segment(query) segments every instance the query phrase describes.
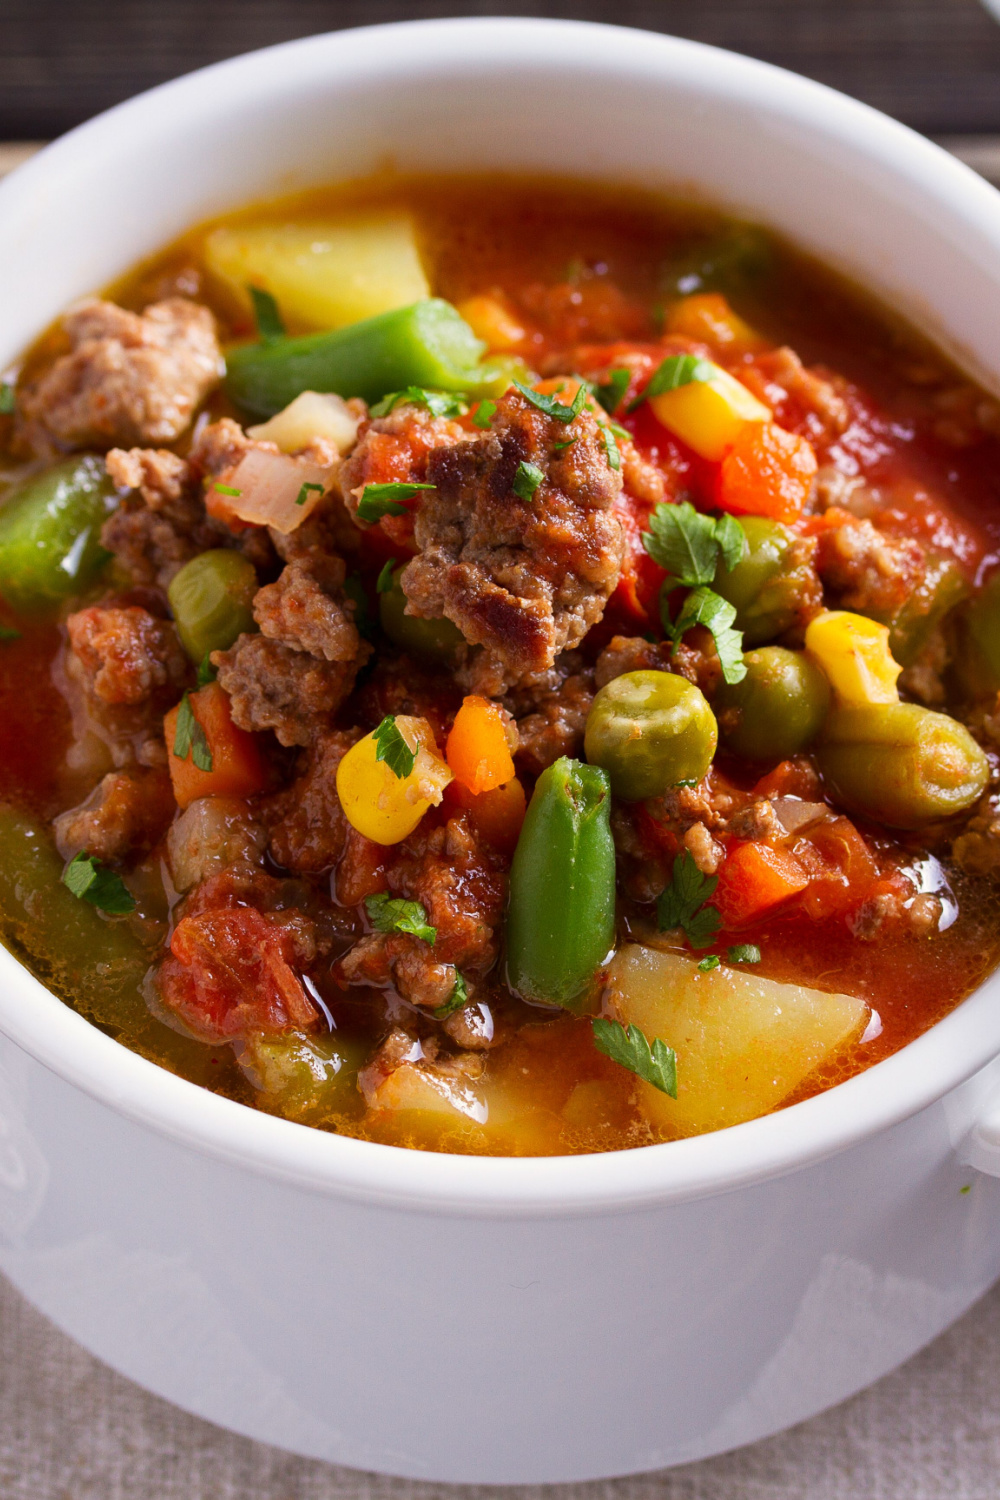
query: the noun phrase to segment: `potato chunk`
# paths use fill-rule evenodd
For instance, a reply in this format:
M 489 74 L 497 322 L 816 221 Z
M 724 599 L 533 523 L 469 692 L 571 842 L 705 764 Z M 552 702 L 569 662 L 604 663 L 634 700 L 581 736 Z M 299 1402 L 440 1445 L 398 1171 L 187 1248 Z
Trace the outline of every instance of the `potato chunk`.
M 429 297 L 429 288 L 416 245 L 412 221 L 406 213 L 366 213 L 307 223 L 269 222 L 217 228 L 208 234 L 204 247 L 205 267 L 249 310 L 248 284 L 272 293 L 289 330 L 334 329 Z
M 761 1116 L 780 1105 L 810 1073 L 861 1034 L 870 1016 L 867 1004 L 856 997 L 779 982 L 725 966 L 703 973 L 690 956 L 629 945 L 618 954 L 612 965 L 610 995 L 619 1020 L 639 1026 L 650 1040 L 659 1036 L 677 1053 L 678 1093 L 677 1101 L 640 1081 L 641 1107 L 652 1122 L 682 1136 L 704 1133 Z

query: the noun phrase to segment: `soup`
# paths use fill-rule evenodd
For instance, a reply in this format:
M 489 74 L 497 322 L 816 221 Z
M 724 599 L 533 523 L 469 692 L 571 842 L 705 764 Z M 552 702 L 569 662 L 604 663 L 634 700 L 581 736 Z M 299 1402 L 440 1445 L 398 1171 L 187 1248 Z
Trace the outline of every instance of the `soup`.
M 559 1154 L 628 1148 L 740 1123 L 829 1087 L 897 1050 L 948 1012 L 996 966 L 1000 707 L 1000 408 L 913 332 L 763 231 L 648 195 L 547 180 L 438 178 L 376 181 L 261 206 L 195 229 L 112 287 L 66 311 L 2 386 L 0 540 L 0 922 L 4 943 L 56 993 L 120 1042 L 205 1088 L 317 1128 L 415 1148 L 490 1154 Z

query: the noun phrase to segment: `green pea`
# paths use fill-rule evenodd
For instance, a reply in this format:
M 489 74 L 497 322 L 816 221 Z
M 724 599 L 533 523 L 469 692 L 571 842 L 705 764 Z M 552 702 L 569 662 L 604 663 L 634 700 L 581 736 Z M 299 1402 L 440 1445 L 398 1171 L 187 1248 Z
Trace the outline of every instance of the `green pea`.
M 175 576 L 168 588 L 168 596 L 182 644 L 192 661 L 200 663 L 209 651 L 228 649 L 240 635 L 255 629 L 252 603 L 259 586 L 254 566 L 241 554 L 231 549 L 214 549 L 200 554 L 187 563 Z
M 15 608 L 32 609 L 52 605 L 88 586 L 111 556 L 100 544 L 101 525 L 119 503 L 115 488 L 107 474 L 103 459 L 90 453 L 65 460 L 15 486 L 0 510 L 0 592 Z
M 589 763 L 601 766 L 608 774 L 614 795 L 631 802 L 658 796 L 674 785 L 699 782 L 709 767 L 717 745 L 718 733 L 715 717 L 699 688 L 677 674 L 654 670 L 639 670 L 620 675 L 598 691 L 591 707 L 585 728 L 585 752 Z
M 803 600 L 815 589 L 815 574 L 808 562 L 796 563 L 790 555 L 796 538 L 784 525 L 762 517 L 749 516 L 740 519 L 748 544 L 743 557 L 731 570 L 720 563 L 711 587 L 737 609 L 735 627 L 742 631 L 746 646 L 754 646 L 773 639 L 796 623 Z
M 978 799 L 989 781 L 990 769 L 986 756 L 966 728 L 948 716 L 914 704 L 894 703 L 835 708 L 829 716 L 817 753 L 820 770 L 833 798 L 847 809 L 894 828 L 915 829 L 967 809 Z
M 538 776 L 511 866 L 506 947 L 507 978 L 512 989 L 527 1000 L 570 1006 L 585 995 L 615 942 L 615 851 L 610 826 L 610 789 L 607 775 L 602 769 L 562 757 Z
M 971 697 L 987 697 L 1000 690 L 1000 572 L 996 572 L 977 595 L 958 611 L 955 618 L 955 665 L 961 688 Z
M 760 761 L 778 761 L 795 755 L 811 744 L 821 729 L 830 704 L 830 689 L 825 675 L 803 652 L 772 646 L 744 653 L 747 674 L 738 684 L 721 684 L 715 699 L 723 737 L 728 749 L 737 755 Z
M 464 638 L 457 626 L 447 619 L 425 619 L 405 613 L 407 600 L 400 581 L 405 567 L 400 567 L 393 572 L 390 588 L 379 595 L 379 612 L 382 629 L 393 643 L 418 658 L 445 663 L 453 663 L 460 647 L 464 645 Z

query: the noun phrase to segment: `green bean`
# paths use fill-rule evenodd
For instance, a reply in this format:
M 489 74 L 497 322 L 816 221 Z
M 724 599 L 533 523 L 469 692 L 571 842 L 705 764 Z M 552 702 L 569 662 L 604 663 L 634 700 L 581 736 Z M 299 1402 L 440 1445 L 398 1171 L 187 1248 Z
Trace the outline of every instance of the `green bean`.
M 720 684 L 715 701 L 726 746 L 733 753 L 753 760 L 778 761 L 799 753 L 815 739 L 823 724 L 830 704 L 830 689 L 824 673 L 803 653 L 771 645 L 743 654 L 748 675 L 736 684 Z
M 432 297 L 333 331 L 240 346 L 227 354 L 226 390 L 238 407 L 256 416 L 270 416 L 286 407 L 302 391 L 334 392 L 344 397 L 362 397 L 371 404 L 388 393 L 412 386 L 482 395 L 497 381 L 499 367 L 479 365 L 485 346 L 449 302 Z
M 382 629 L 395 645 L 419 658 L 453 664 L 458 650 L 464 643 L 464 637 L 458 627 L 446 619 L 428 619 L 406 614 L 407 597 L 400 582 L 405 565 L 396 569 L 391 576 L 391 587 L 379 595 L 379 612 Z
M 602 687 L 595 697 L 588 716 L 585 733 L 585 750 L 588 762 L 602 767 L 608 774 L 613 794 L 626 800 L 637 801 L 660 795 L 671 786 L 700 781 L 711 763 L 718 741 L 716 719 L 700 690 L 681 676 L 656 670 L 640 670 L 623 674 Z
M 967 809 L 978 799 L 989 781 L 990 769 L 985 755 L 965 727 L 948 716 L 914 704 L 895 703 L 835 708 L 828 717 L 817 752 L 819 768 L 834 799 L 847 809 L 894 828 L 915 829 Z
M 905 668 L 914 662 L 929 639 L 933 631 L 965 596 L 968 590 L 961 570 L 952 559 L 930 557 L 922 581 L 908 595 L 901 607 L 894 611 L 866 610 L 862 612 L 890 627 L 889 643 L 892 656 Z
M 611 796 L 608 778 L 604 770 L 562 757 L 538 777 L 519 838 L 511 868 L 506 957 L 508 983 L 518 994 L 531 1001 L 571 1005 L 587 993 L 599 968 L 613 948 L 615 932 L 615 852 L 610 827 Z
M 111 556 L 99 543 L 102 523 L 118 504 L 117 493 L 99 456 L 86 454 L 65 460 L 16 486 L 0 510 L 0 592 L 14 607 L 29 610 L 52 605 L 88 586 Z
M 258 588 L 257 574 L 252 564 L 241 554 L 231 549 L 215 549 L 199 554 L 180 569 L 168 586 L 168 597 L 182 645 L 193 662 L 200 663 L 211 650 L 227 650 L 240 635 L 255 629 L 252 602 Z
M 798 559 L 794 549 L 795 535 L 781 524 L 762 517 L 746 516 L 740 520 L 748 545 L 743 557 L 731 570 L 720 562 L 711 588 L 731 603 L 737 611 L 735 627 L 743 632 L 745 646 L 753 646 L 774 639 L 796 622 L 803 601 L 815 588 L 815 574 L 809 562 Z
M 957 612 L 955 619 L 955 664 L 961 687 L 971 698 L 986 697 L 1000 690 L 1000 572 L 996 572 L 971 600 Z

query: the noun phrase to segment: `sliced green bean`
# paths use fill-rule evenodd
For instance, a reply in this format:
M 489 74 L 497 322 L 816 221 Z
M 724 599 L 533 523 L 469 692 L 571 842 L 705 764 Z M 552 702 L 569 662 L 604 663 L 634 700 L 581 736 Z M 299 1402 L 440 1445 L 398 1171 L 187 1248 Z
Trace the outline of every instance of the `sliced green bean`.
M 101 525 L 118 504 L 118 497 L 100 456 L 85 454 L 65 460 L 16 486 L 0 509 L 0 593 L 16 608 L 31 610 L 51 606 L 88 586 L 111 556 L 100 544 Z
M 399 567 L 392 572 L 390 586 L 379 594 L 379 610 L 380 622 L 385 633 L 394 644 L 418 658 L 447 663 L 454 663 L 458 650 L 466 643 L 459 628 L 447 619 L 427 619 L 406 614 L 407 597 L 400 582 L 405 567 Z
M 759 761 L 778 761 L 799 753 L 813 742 L 823 725 L 830 702 L 830 689 L 825 675 L 804 653 L 770 645 L 743 654 L 748 674 L 736 685 L 720 684 L 715 700 L 725 745 L 735 754 Z
M 241 634 L 255 629 L 252 602 L 258 588 L 257 574 L 252 564 L 241 554 L 231 549 L 213 549 L 198 555 L 181 568 L 169 585 L 168 596 L 182 644 L 192 662 L 201 663 L 210 651 L 228 649 Z
M 716 719 L 700 690 L 684 678 L 664 671 L 642 670 L 623 674 L 605 685 L 595 696 L 586 724 L 585 748 L 588 761 L 607 770 L 613 794 L 626 800 L 642 800 L 662 794 L 669 787 L 700 781 L 711 763 L 718 741 Z

